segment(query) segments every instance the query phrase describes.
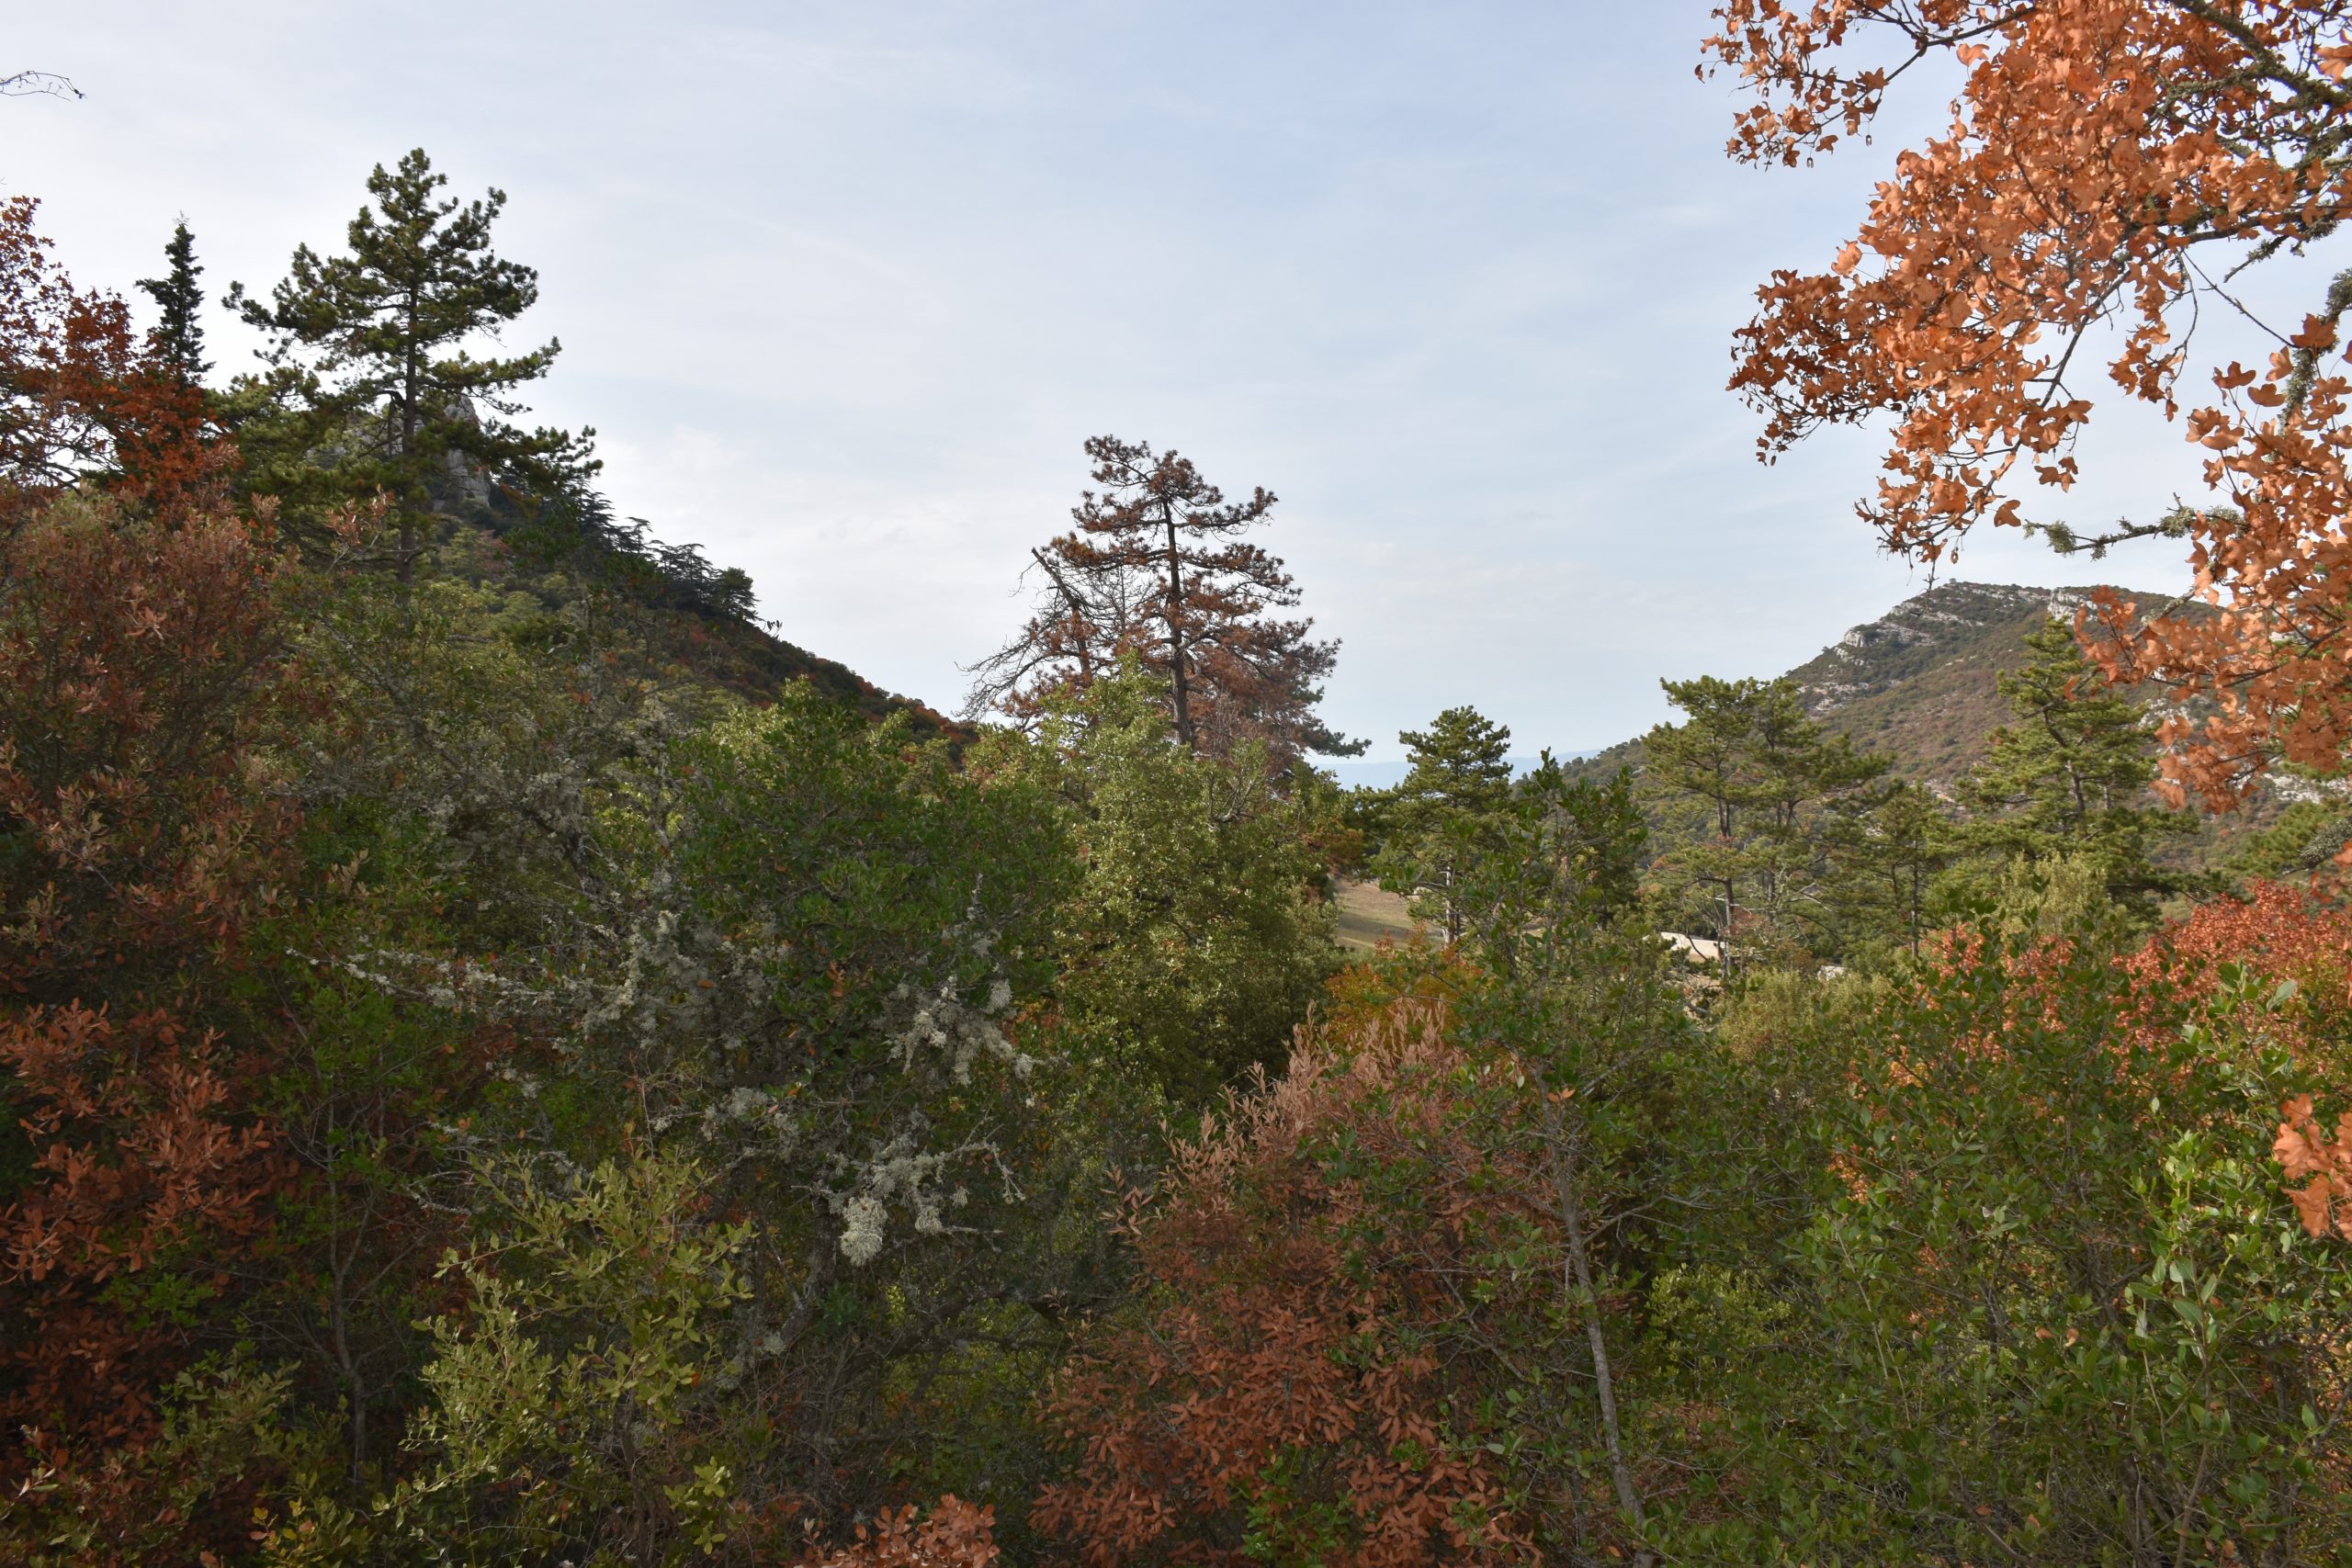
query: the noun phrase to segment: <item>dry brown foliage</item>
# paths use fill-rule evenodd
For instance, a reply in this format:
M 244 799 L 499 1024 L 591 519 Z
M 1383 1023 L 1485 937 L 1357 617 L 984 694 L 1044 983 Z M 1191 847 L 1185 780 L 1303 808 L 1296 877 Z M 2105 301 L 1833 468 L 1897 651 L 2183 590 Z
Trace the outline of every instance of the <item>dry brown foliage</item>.
M 51 498 L 97 479 L 113 494 L 175 518 L 217 499 L 218 481 L 235 452 L 210 426 L 204 394 L 164 364 L 133 329 L 125 303 L 107 293 L 78 290 L 48 255 L 48 243 L 33 230 L 38 202 L 20 196 L 0 203 L 0 526 L 13 525 Z
M 993 1540 L 993 1509 L 967 1504 L 951 1495 L 944 1496 L 924 1518 L 913 1506 L 883 1512 L 871 1526 L 859 1526 L 853 1545 L 811 1552 L 802 1560 L 801 1568 L 989 1568 L 1000 1556 Z
M 2092 649 L 2117 680 L 2160 680 L 2209 705 L 2166 719 L 2168 785 L 2226 806 L 2275 758 L 2333 770 L 2352 744 L 2352 649 L 2344 633 L 2352 591 L 2352 389 L 2337 354 L 2352 272 L 2313 288 L 2310 313 L 2270 331 L 2278 347 L 2263 366 L 2199 363 L 2191 352 L 2198 310 L 2238 308 L 2229 271 L 2325 240 L 2352 210 L 2352 45 L 2344 0 L 1724 0 L 1707 52 L 1751 90 L 1730 148 L 1742 160 L 1797 164 L 1863 130 L 1899 75 L 1939 61 L 1962 75 L 1946 132 L 1900 154 L 1860 227 L 1825 272 L 1776 271 L 1738 342 L 1736 386 L 1770 416 L 1762 447 L 1776 454 L 1822 423 L 1894 418 L 1878 494 L 1859 508 L 1892 548 L 1939 559 L 1974 522 L 2026 523 L 2012 478 L 2064 490 L 2078 474 L 2073 446 L 2094 404 L 2071 377 L 2099 353 L 2114 387 L 2179 422 L 2228 507 L 2181 510 L 2114 536 L 2187 536 L 2199 592 L 2219 614 L 2150 618 L 2113 598 L 2097 610 L 2113 634 Z M 2105 328 L 2117 329 L 2113 350 L 2082 351 Z
M 269 1194 L 287 1170 L 257 1101 L 271 1063 L 221 1032 L 216 1005 L 254 920 L 273 907 L 294 820 L 262 761 L 287 690 L 269 559 L 238 523 L 194 517 L 175 527 L 83 503 L 63 503 L 0 536 L 0 1061 L 23 1162 L 0 1216 L 0 1428 L 29 1435 L 0 1462 L 0 1478 L 14 1483 L 30 1467 L 54 1472 L 153 1435 L 164 1386 L 190 1361 L 196 1303 L 224 1290 L 263 1236 Z
M 1279 762 L 1340 744 L 1312 712 L 1336 660 L 1337 643 L 1313 639 L 1311 617 L 1284 618 L 1301 595 L 1282 560 L 1242 536 L 1269 522 L 1277 497 L 1261 488 L 1232 502 L 1181 454 L 1104 434 L 1085 443 L 1095 485 L 1072 511 L 1076 527 L 1031 553 L 1047 585 L 1039 607 L 1018 636 L 975 669 L 972 716 L 991 706 L 1026 725 L 1059 696 L 1084 691 L 1130 656 L 1170 683 L 1174 733 L 1187 745 L 1221 754 L 1249 741 L 1264 741 Z
M 1241 1562 L 1253 1532 L 1261 1552 L 1313 1536 L 1321 1561 L 1349 1568 L 1532 1560 L 1531 1525 L 1480 1439 L 1479 1380 L 1493 1370 L 1438 1331 L 1473 1328 L 1487 1306 L 1464 1290 L 1486 1228 L 1496 1221 L 1543 1224 L 1538 1173 L 1477 1148 L 1459 1114 L 1476 1071 L 1445 1035 L 1443 1002 L 1415 997 L 1302 1036 L 1285 1077 L 1204 1119 L 1199 1137 L 1180 1145 L 1159 1197 L 1138 1201 L 1128 1223 L 1153 1292 L 1144 1318 L 1106 1327 L 1053 1385 L 1048 1409 L 1080 1457 L 1073 1478 L 1043 1493 L 1036 1518 L 1097 1565 L 1157 1561 Z

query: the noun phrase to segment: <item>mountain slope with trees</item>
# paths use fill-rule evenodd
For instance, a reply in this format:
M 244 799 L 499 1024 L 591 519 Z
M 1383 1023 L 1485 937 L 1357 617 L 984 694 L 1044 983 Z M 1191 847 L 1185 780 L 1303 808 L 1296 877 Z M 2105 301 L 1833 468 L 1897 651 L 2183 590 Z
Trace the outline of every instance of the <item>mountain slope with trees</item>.
M 1886 760 L 1890 776 L 1950 799 L 1964 774 L 1985 761 L 1994 734 L 2011 716 L 1998 683 L 2030 661 L 2028 639 L 2056 618 L 2069 621 L 2100 594 L 2123 591 L 1950 581 L 1905 600 L 1876 620 L 1851 628 L 1818 655 L 1785 672 L 1805 714 L 1831 733 Z M 2250 843 L 2279 829 L 2299 803 L 2316 829 L 2337 795 L 2335 788 L 2282 769 L 2255 785 L 2235 812 L 2199 818 L 2193 832 L 2165 846 L 2164 861 L 2192 871 L 2220 866 L 2248 852 Z M 1565 765 L 1574 776 L 1605 779 L 1623 767 L 1644 775 L 1648 766 L 1646 742 L 1637 737 Z M 2130 596 L 2144 606 L 2194 617 L 2198 608 L 2145 594 Z M 2159 688 L 2126 688 L 2143 702 L 2163 697 Z M 2159 719 L 2168 709 L 2158 700 L 2149 705 Z
M 1815 657 L 1780 676 L 1794 684 L 1805 713 L 1835 732 L 1888 758 L 1894 776 L 1946 791 L 1985 753 L 1991 733 L 2008 715 L 1996 688 L 1999 675 L 2023 668 L 2028 659 L 2025 637 L 2054 615 L 2068 615 L 2087 600 L 2088 591 L 1950 581 L 1903 601 L 1876 620 L 1852 627 Z M 1643 763 L 1643 742 L 1638 739 L 1612 745 L 1570 765 L 1576 770 L 1604 773 Z

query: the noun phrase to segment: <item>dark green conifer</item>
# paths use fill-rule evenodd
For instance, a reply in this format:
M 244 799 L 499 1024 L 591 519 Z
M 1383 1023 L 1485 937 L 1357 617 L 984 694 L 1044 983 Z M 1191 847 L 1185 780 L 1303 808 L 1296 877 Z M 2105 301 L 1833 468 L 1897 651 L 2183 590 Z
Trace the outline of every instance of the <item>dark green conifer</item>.
M 1913 782 L 1889 781 L 1873 793 L 1865 809 L 1856 814 L 1840 854 L 1847 877 L 1838 917 L 1849 947 L 1877 942 L 1905 948 L 1917 956 L 1935 918 L 1935 883 L 1955 856 L 1949 807 L 1926 787 Z
M 1441 712 L 1428 731 L 1403 731 L 1398 738 L 1408 749 L 1411 765 L 1388 805 L 1389 838 L 1376 865 L 1383 886 L 1420 898 L 1428 914 L 1440 921 L 1450 942 L 1463 936 L 1464 913 L 1453 892 L 1483 842 L 1481 828 L 1511 800 L 1511 770 L 1508 758 L 1510 732 L 1467 705 Z
M 2155 772 L 2154 739 L 2143 721 L 2145 705 L 2110 688 L 2064 624 L 2052 620 L 2028 636 L 2030 663 L 1998 681 L 2017 719 L 1995 732 L 1988 755 L 1960 784 L 1955 795 L 1965 814 L 1957 836 L 1973 880 L 1988 883 L 2010 862 L 2088 858 L 2103 871 L 2110 897 L 2143 917 L 2153 915 L 2157 897 L 2187 888 L 2189 878 L 2154 864 L 2151 845 L 2164 837 L 2195 830 L 2189 813 L 2162 808 L 2149 793 Z
M 372 201 L 348 225 L 347 254 L 324 257 L 301 245 L 266 305 L 231 289 L 247 321 L 270 335 L 276 400 L 287 415 L 264 441 L 246 441 L 250 461 L 256 446 L 272 448 L 265 479 L 330 505 L 385 494 L 398 532 L 397 566 L 403 580 L 412 572 L 424 530 L 437 513 L 435 493 L 473 473 L 551 490 L 593 471 L 586 438 L 550 429 L 524 430 L 502 419 L 523 412 L 514 389 L 546 376 L 560 348 L 555 340 L 518 355 L 478 356 L 470 350 L 537 302 L 537 272 L 492 253 L 491 230 L 506 199 L 497 188 L 471 203 L 436 197 L 446 181 L 419 148 L 389 172 L 378 164 L 366 183 Z
M 1497 725 L 1470 706 L 1443 710 L 1426 732 L 1403 731 L 1398 739 L 1409 749 L 1410 765 L 1398 793 L 1404 805 L 1459 811 L 1484 811 L 1497 808 L 1509 795 L 1512 771 L 1507 759 L 1510 735 L 1508 727 Z
M 147 339 L 153 353 L 187 385 L 199 384 L 211 367 L 206 359 L 201 311 L 205 299 L 198 280 L 203 270 L 194 258 L 192 234 L 182 217 L 165 248 L 167 268 L 164 277 L 138 280 L 137 287 L 156 301 L 161 319 Z
M 1704 678 L 1662 683 L 1671 701 L 1686 715 L 1683 724 L 1654 728 L 1645 741 L 1649 783 L 1698 803 L 1705 821 L 1660 857 L 1661 881 L 1702 900 L 1717 934 L 1752 950 L 1777 946 L 1812 952 L 1836 908 L 1858 817 L 1876 800 L 1872 787 L 1887 771 L 1888 760 L 1857 750 L 1847 737 L 1833 736 L 1807 715 L 1792 682 Z

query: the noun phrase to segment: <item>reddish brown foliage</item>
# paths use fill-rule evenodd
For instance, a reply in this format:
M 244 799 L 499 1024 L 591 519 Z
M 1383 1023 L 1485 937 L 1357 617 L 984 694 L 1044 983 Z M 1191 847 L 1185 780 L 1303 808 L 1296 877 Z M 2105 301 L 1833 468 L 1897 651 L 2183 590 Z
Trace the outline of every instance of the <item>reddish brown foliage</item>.
M 126 305 L 109 294 L 78 291 L 47 255 L 47 243 L 32 228 L 38 203 L 21 196 L 0 203 L 0 526 L 13 525 L 49 499 L 98 478 L 109 491 L 169 517 L 179 517 L 214 497 L 216 481 L 234 449 L 212 436 L 203 393 L 159 360 L 132 328 Z
M 2331 1235 L 2352 1241 L 2352 1111 L 2339 1116 L 2331 1138 L 2318 1123 L 2311 1096 L 2297 1096 L 2283 1110 L 2283 1119 L 2273 1150 L 2290 1181 L 2303 1184 L 2289 1191 L 2306 1231 L 2314 1237 Z
M 2243 898 L 2221 898 L 2197 908 L 2186 920 L 2161 930 L 2112 962 L 2132 983 L 2105 1035 L 2117 1059 L 2139 1064 L 2133 1070 L 2154 1071 L 2177 1036 L 2185 1009 L 2209 1010 L 2233 970 L 2256 982 L 2233 1015 L 2248 1040 L 2301 1051 L 2325 1047 L 2352 996 L 2352 907 L 2308 889 L 2258 881 Z M 1937 937 L 1933 963 L 1942 977 L 1998 974 L 2005 1014 L 2000 1028 L 2057 1027 L 2067 968 L 2075 953 L 2072 938 L 2048 938 L 1997 953 L 1979 931 L 1958 927 Z M 1986 1035 L 1976 1048 L 1989 1053 L 2000 1049 L 1999 1039 Z M 2275 989 L 2287 981 L 2294 984 L 2284 997 Z
M 0 811 L 24 854 L 8 871 L 0 944 L 0 990 L 51 1003 L 118 992 L 129 981 L 149 986 L 233 942 L 249 914 L 269 902 L 268 874 L 289 822 L 259 760 L 283 688 L 270 564 L 243 525 L 205 519 L 171 531 L 102 510 L 56 512 L 6 542 L 0 606 Z
M 34 1568 L 220 1568 L 255 1537 L 256 1505 L 284 1470 L 284 1446 L 254 1427 L 267 1410 L 210 1384 L 178 1389 L 185 1401 L 175 1429 L 150 1442 L 102 1450 L 64 1442 L 50 1430 L 25 1429 L 24 1480 L 0 1496 L 0 1563 Z M 248 1384 L 266 1398 L 269 1388 Z
M 2352 908 L 2308 890 L 2275 884 L 2256 884 L 2245 900 L 2224 899 L 2202 907 L 2184 924 L 2162 934 L 2130 961 L 2136 971 L 2211 992 L 2230 965 L 2255 976 L 2267 997 L 2245 1005 L 2249 1032 L 2304 1055 L 2335 1048 L 2335 1038 L 2324 1022 L 2352 1004 Z M 2312 1097 L 2299 1094 L 2286 1104 L 2272 1151 L 2291 1184 L 2289 1194 L 2308 1234 L 2352 1239 L 2352 1111 L 2338 1117 L 2332 1137 L 2320 1123 Z M 2301 994 L 2289 997 L 2273 988 L 2290 981 Z
M 1026 721 L 1059 694 L 1082 691 L 1128 654 L 1171 683 L 1173 728 L 1186 745 L 1220 752 L 1249 740 L 1265 741 L 1278 761 L 1344 746 L 1313 715 L 1322 682 L 1334 666 L 1338 645 L 1311 638 L 1312 620 L 1277 615 L 1299 604 L 1299 592 L 1280 559 L 1241 536 L 1269 520 L 1277 498 L 1261 488 L 1231 502 L 1182 456 L 1105 435 L 1085 443 L 1101 492 L 1086 491 L 1072 513 L 1078 527 L 1032 553 L 1050 585 L 1042 607 L 1012 642 L 980 666 L 974 700 Z
M 267 907 L 292 820 L 259 761 L 285 689 L 269 564 L 240 525 L 198 518 L 174 529 L 72 502 L 28 520 L 0 546 L 0 1047 L 10 1119 L 22 1129 L 21 1172 L 0 1195 L 0 1424 L 41 1426 L 52 1443 L 110 1444 L 147 1430 L 159 1387 L 185 1362 L 187 1316 L 253 1237 L 279 1167 L 250 1100 L 264 1064 L 207 1022 L 217 987 L 252 919 Z
M 2339 0 L 1724 0 L 1708 51 L 1754 90 L 1731 148 L 1742 159 L 1796 163 L 1862 130 L 1902 69 L 1940 55 L 1964 73 L 1948 132 L 1900 156 L 1860 229 L 1826 272 L 1776 272 L 1741 340 L 1735 384 L 1770 414 L 1765 449 L 1780 451 L 1820 424 L 1894 414 L 1894 433 L 1876 499 L 1860 509 L 1894 547 L 1936 558 L 1978 519 L 2023 523 L 2012 477 L 2064 489 L 2077 475 L 2072 446 L 2094 405 L 2068 378 L 2089 333 L 2109 321 L 2124 328 L 2106 372 L 2126 394 L 2180 418 L 2189 327 L 2202 302 L 2227 310 L 2206 246 L 2243 258 L 2295 254 L 2352 214 L 2352 168 L 2337 153 L 2351 101 L 2352 7 Z M 2200 590 L 2219 614 L 2140 622 L 2132 605 L 2111 602 L 2095 654 L 2120 679 L 2160 679 L 2215 703 L 2202 724 L 2179 712 L 2165 722 L 2171 783 L 2226 804 L 2272 755 L 2333 769 L 2352 739 L 2352 649 L 2342 634 L 2352 589 L 2346 454 L 2352 450 L 2352 382 L 2330 368 L 2352 279 L 2312 284 L 2312 314 L 2278 329 L 2282 345 L 2265 368 L 2209 366 L 2214 393 L 2183 418 L 2209 485 L 2234 506 L 2182 515 Z
M 1456 1111 L 1464 1057 L 1442 1038 L 1442 1005 L 1416 998 L 1361 1020 L 1343 1036 L 1304 1034 L 1284 1079 L 1205 1120 L 1200 1138 L 1177 1148 L 1162 1197 L 1136 1207 L 1131 1230 L 1156 1295 L 1147 1322 L 1105 1331 L 1054 1383 L 1049 1411 L 1080 1455 L 1074 1478 L 1042 1494 L 1036 1517 L 1101 1566 L 1150 1560 L 1240 1562 L 1243 1529 L 1322 1535 L 1326 1562 L 1355 1568 L 1529 1559 L 1533 1547 L 1476 1433 L 1455 1427 L 1477 1404 L 1459 1358 L 1439 1356 L 1430 1330 L 1476 1315 L 1459 1291 L 1479 1228 L 1492 1215 L 1524 1217 L 1540 1210 L 1533 1172 L 1502 1170 L 1464 1143 Z M 1381 1166 L 1396 1159 L 1418 1173 L 1409 1204 L 1383 1194 Z
M 180 1368 L 182 1292 L 216 1293 L 230 1282 L 225 1269 L 264 1224 L 262 1200 L 282 1174 L 266 1133 L 236 1100 L 240 1069 L 211 1034 L 190 1040 L 168 1013 L 151 1011 L 123 1021 L 74 1005 L 53 1010 L 32 1009 L 0 1024 L 0 1060 L 13 1072 L 25 1130 L 37 1148 L 28 1185 L 0 1218 L 0 1301 L 32 1340 L 15 1346 L 0 1414 L 37 1421 L 61 1416 L 79 1440 L 110 1444 L 143 1431 L 154 1412 L 154 1391 Z M 136 1276 L 168 1257 L 176 1259 L 171 1298 L 141 1305 Z
M 2109 1034 L 2118 1057 L 2156 1059 L 2179 1029 L 2179 1006 L 2235 997 L 2229 1014 L 2248 1043 L 2281 1047 L 2307 1062 L 2326 1066 L 2341 1047 L 2342 1021 L 2352 1002 L 2352 906 L 2313 890 L 2273 883 L 2256 883 L 2243 898 L 2224 898 L 2201 906 L 2185 921 L 2160 931 L 2117 964 L 2133 978 L 2132 999 Z M 2333 1234 L 2352 1240 L 2352 1111 L 2339 1118 L 2332 1136 L 2323 1128 L 2309 1095 L 2298 1095 L 2285 1106 L 2272 1151 L 2294 1186 L 2289 1191 L 2306 1230 L 2314 1237 Z M 2151 1078 L 2149 1089 L 2161 1093 L 2165 1084 Z M 2233 992 L 2222 989 L 2233 978 L 2242 982 Z
M 2144 972 L 2159 964 L 2176 974 L 2191 967 L 2209 980 L 2221 964 L 2243 964 L 2272 982 L 2292 979 L 2306 988 L 2332 990 L 2339 1000 L 2352 1001 L 2352 909 L 2337 899 L 2288 885 L 2260 881 L 2251 886 L 2244 898 L 2222 898 L 2199 907 L 2186 921 L 2163 932 L 2132 962 Z
M 2329 1047 L 2331 1022 L 2352 999 L 2352 907 L 2315 891 L 2273 883 L 2256 883 L 2244 898 L 2222 898 L 2199 907 L 2186 921 L 2159 932 L 2122 963 L 2144 986 L 2211 998 L 2233 967 L 2259 983 L 2239 1008 L 2239 1023 L 2252 1039 L 2272 1042 L 2301 1055 Z M 2280 997 L 2275 988 L 2289 981 L 2301 995 Z M 2151 1015 L 2150 1029 L 2164 1026 Z
M 915 1506 L 883 1511 L 871 1527 L 859 1526 L 855 1543 L 848 1548 L 811 1552 L 802 1560 L 802 1568 L 989 1568 L 1000 1555 L 993 1540 L 993 1509 L 967 1505 L 951 1495 L 943 1497 L 927 1518 L 918 1519 Z

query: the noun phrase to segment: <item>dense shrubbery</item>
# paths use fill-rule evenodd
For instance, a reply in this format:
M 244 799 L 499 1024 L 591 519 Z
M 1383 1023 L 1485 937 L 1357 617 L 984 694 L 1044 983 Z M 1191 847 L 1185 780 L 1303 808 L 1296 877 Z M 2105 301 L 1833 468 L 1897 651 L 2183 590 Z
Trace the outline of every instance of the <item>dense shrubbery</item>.
M 280 335 L 273 375 L 206 394 L 187 236 L 156 297 L 179 312 L 141 348 L 119 302 L 74 291 L 44 261 L 24 203 L 0 213 L 0 384 L 13 440 L 0 459 L 0 1562 L 53 1564 L 737 1563 L 980 1568 L 993 1560 L 1363 1565 L 1487 1562 L 2297 1563 L 2343 1561 L 2352 1522 L 2352 912 L 2322 877 L 2217 889 L 2157 865 L 2145 728 L 2054 630 L 2006 689 L 2019 715 L 1951 812 L 1822 732 L 1779 685 L 1690 682 L 1644 782 L 1509 774 L 1506 734 L 1463 707 L 1419 734 L 1407 787 L 1350 805 L 1298 761 L 1331 647 L 1309 639 L 1278 562 L 1232 540 L 1272 499 L 1227 509 L 1175 456 L 1098 442 L 1099 461 L 1139 463 L 1062 566 L 1096 571 L 1029 629 L 1051 658 L 1014 706 L 1030 728 L 933 739 L 793 687 L 745 696 L 686 676 L 676 642 L 748 611 L 748 584 L 610 525 L 571 436 L 482 423 L 457 400 L 535 379 L 552 352 L 465 362 L 461 344 L 529 304 L 531 276 L 490 255 L 488 206 L 440 204 L 421 154 L 370 186 L 385 210 L 253 313 Z M 1329 876 L 1364 857 L 1444 933 L 1337 971 Z M 1151 485 L 1178 481 L 1238 588 L 1152 605 Z M 448 269 L 428 337 L 352 339 L 388 255 Z M 1727 963 L 1694 970 L 1657 931 L 1713 921 Z M 440 355 L 434 396 L 381 384 L 388 355 Z

